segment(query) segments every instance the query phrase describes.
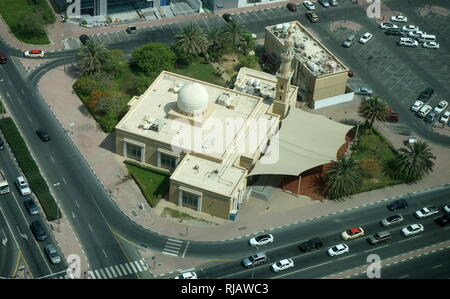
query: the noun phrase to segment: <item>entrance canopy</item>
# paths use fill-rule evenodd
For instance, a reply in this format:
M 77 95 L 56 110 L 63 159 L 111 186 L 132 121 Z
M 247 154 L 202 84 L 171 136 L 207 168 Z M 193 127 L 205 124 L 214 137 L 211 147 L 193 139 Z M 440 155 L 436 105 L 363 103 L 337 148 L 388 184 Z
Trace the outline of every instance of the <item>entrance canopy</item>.
M 348 132 L 353 126 L 345 125 L 329 119 L 324 116 L 306 112 L 299 109 L 291 108 L 288 116 L 282 122 L 281 130 L 273 137 L 266 153 L 257 163 L 249 175 L 273 174 L 298 176 L 301 173 L 309 169 L 328 163 L 332 160 L 336 160 L 338 150 L 346 142 L 345 137 Z

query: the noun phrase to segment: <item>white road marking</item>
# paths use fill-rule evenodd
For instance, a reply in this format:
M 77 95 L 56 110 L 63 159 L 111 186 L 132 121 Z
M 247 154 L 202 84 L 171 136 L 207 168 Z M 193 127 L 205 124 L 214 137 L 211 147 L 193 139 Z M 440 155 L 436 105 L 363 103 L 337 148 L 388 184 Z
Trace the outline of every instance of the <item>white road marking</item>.
M 131 269 L 128 265 L 129 264 L 124 263 L 126 264 L 124 264 L 130 275 L 131 274 L 133 273 Z
M 341 260 L 349 258 L 358 255 L 356 254 L 352 254 L 354 255 L 350 255 L 340 258 L 339 258 L 336 260 Z
M 437 268 L 442 267 L 442 264 L 438 264 L 440 265 L 433 266 L 432 269 L 436 269 Z
M 94 271 L 98 278 L 101 279 L 102 279 L 102 278 L 98 270 L 96 270 Z
M 140 273 L 141 271 L 142 273 L 142 269 L 139 264 L 138 261 L 133 262 L 135 263 Z
M 28 114 L 27 116 L 28 118 L 31 123 L 33 122 L 30 116 Z
M 399 279 L 408 277 L 410 275 L 405 275 L 397 278 L 399 278 Z
M 112 274 L 114 277 L 115 278 L 117 278 L 117 275 L 113 267 L 112 266 L 108 268 L 110 269 Z
M 122 270 L 124 274 L 122 275 L 128 275 L 128 273 L 124 266 L 121 264 L 119 265 L 121 270 Z
M 182 256 L 183 259 L 187 251 L 187 249 L 189 245 L 189 241 L 188 241 Z
M 144 261 L 142 260 L 140 260 L 141 265 L 143 268 L 145 272 L 146 270 L 147 272 L 148 268 Z
M 102 250 L 102 251 L 106 258 L 107 257 L 108 257 L 105 251 L 106 250 Z
M 67 184 L 67 183 L 64 177 L 62 177 L 63 182 L 66 184 Z
M 132 268 L 135 274 L 136 273 L 138 272 L 136 268 L 137 267 L 134 267 L 133 263 L 129 263 Z
M 162 253 L 168 255 L 175 256 L 179 256 L 176 254 L 172 253 L 163 251 Z
M 106 279 L 107 278 L 105 272 L 104 273 L 103 269 L 101 269 L 99 270 L 102 276 L 102 278 Z
M 300 272 L 311 269 L 317 267 L 327 264 L 331 263 L 334 261 L 329 261 L 324 263 L 323 263 L 312 266 L 295 271 L 291 272 L 281 275 L 273 277 L 271 278 L 278 278 L 286 276 L 291 274 Z
M 88 271 L 89 278 L 92 279 L 96 279 L 96 278 L 93 272 L 92 271 Z
M 171 241 L 169 242 L 182 243 L 183 243 L 183 241 L 175 239 L 168 238 L 169 241 L 167 242 Z
M 93 232 L 93 229 L 89 223 L 88 224 L 89 229 Z
M 421 235 L 417 235 L 419 236 L 412 237 L 401 241 L 396 242 L 399 243 L 400 243 L 415 239 L 421 237 Z
M 388 245 L 384 245 L 384 246 L 373 248 L 369 250 L 363 251 L 365 252 L 369 252 L 375 250 L 376 250 L 390 246 Z
M 56 163 L 55 162 L 54 158 L 50 155 L 50 160 L 51 158 L 52 163 Z
M 105 270 L 108 277 L 108 278 L 112 278 L 112 276 L 108 269 L 109 268 L 104 268 L 104 270 Z
M 122 276 L 123 275 L 120 270 L 120 268 L 116 265 L 114 266 L 119 276 Z
M 75 200 L 75 203 L 78 208 L 80 208 L 79 204 L 77 200 Z

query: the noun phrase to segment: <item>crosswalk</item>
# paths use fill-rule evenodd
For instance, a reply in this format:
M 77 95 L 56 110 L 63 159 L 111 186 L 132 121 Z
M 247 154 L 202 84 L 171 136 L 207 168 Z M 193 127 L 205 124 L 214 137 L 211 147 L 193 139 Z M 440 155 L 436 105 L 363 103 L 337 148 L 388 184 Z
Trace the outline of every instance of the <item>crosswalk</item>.
M 164 254 L 174 256 L 178 256 L 180 250 L 183 244 L 183 241 L 181 240 L 174 239 L 168 238 L 167 242 L 166 243 L 162 252 Z

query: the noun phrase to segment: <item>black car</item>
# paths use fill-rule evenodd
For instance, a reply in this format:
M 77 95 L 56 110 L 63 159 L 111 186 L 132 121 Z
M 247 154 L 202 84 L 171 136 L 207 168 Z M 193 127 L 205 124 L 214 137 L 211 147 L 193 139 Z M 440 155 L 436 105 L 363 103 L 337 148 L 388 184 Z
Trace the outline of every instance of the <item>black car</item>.
M 299 245 L 299 249 L 304 252 L 306 252 L 310 251 L 314 249 L 318 249 L 322 247 L 323 247 L 323 243 L 321 239 L 319 238 L 314 238 L 304 242 Z
M 288 3 L 287 6 L 288 9 L 293 12 L 297 11 L 297 7 L 295 3 Z
M 7 62 L 7 58 L 6 55 L 0 52 L 0 64 L 5 64 Z
M 448 213 L 436 219 L 435 221 L 438 225 L 442 226 L 446 226 L 446 225 L 450 224 L 450 213 Z
M 38 129 L 36 132 L 36 133 L 41 140 L 45 142 L 51 141 L 50 140 L 50 139 L 49 135 L 46 130 L 42 129 Z
M 128 28 L 126 30 L 127 33 L 132 34 L 136 33 L 137 29 L 136 26 L 128 26 Z
M 89 36 L 85 35 L 81 35 L 79 38 L 82 44 L 85 45 L 86 45 L 89 40 L 90 42 L 90 40 Z
M 388 28 L 385 32 L 386 35 L 400 36 L 402 37 L 406 36 L 406 33 L 400 30 L 401 29 L 392 28 Z
M 417 99 L 418 100 L 423 101 L 421 102 L 425 102 L 427 101 L 431 98 L 434 93 L 434 89 L 430 87 L 427 87 L 425 90 L 420 93 Z
M 408 206 L 408 204 L 405 199 L 399 199 L 401 200 L 397 200 L 391 203 L 387 206 L 389 210 L 393 211 L 396 210 L 409 207 Z
M 32 198 L 29 198 L 24 201 L 24 205 L 30 215 L 35 215 L 39 214 L 39 209 L 38 207 Z
M 234 21 L 232 15 L 230 14 L 226 13 L 223 15 L 223 19 L 228 23 L 230 23 Z
M 0 137 L 0 150 L 4 149 L 4 143 L 2 139 Z
M 31 224 L 30 228 L 33 234 L 38 241 L 43 241 L 47 239 L 47 234 L 43 226 L 40 221 L 35 221 Z

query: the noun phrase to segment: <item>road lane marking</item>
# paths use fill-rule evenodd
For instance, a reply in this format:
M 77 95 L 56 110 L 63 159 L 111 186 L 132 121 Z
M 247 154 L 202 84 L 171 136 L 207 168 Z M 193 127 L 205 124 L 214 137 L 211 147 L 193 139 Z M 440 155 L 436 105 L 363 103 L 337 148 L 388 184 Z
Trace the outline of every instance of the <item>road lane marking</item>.
M 311 269 L 317 267 L 319 267 L 326 264 L 332 263 L 334 261 L 329 261 L 327 262 L 326 262 L 312 266 L 295 271 L 290 272 L 282 275 L 272 277 L 272 279 L 283 277 L 291 274 L 300 272 Z
M 408 277 L 410 275 L 405 275 L 397 278 L 399 278 L 399 279 Z
M 93 232 L 93 229 L 89 223 L 88 224 L 89 229 Z
M 62 177 L 63 182 L 66 184 L 67 184 L 67 183 L 64 177 Z
M 437 268 L 442 267 L 442 264 L 438 264 L 440 265 L 433 266 L 432 269 L 436 269 Z
M 108 258 L 107 254 L 106 254 L 105 250 L 102 250 L 102 251 L 106 258 Z
M 187 249 L 189 245 L 189 241 L 188 241 L 182 256 L 182 258 L 184 258 L 187 251 Z
M 390 245 L 388 244 L 380 247 L 373 248 L 369 250 L 363 251 L 365 252 L 369 252 L 375 250 L 376 250 L 387 247 Z
M 80 208 L 79 204 L 77 200 L 75 200 L 75 203 L 78 208 Z
M 55 163 L 55 161 L 53 157 L 52 156 L 51 154 L 50 156 L 50 160 L 51 158 L 52 163 Z
M 349 258 L 358 255 L 356 254 L 352 254 L 354 255 L 350 255 L 340 258 L 339 258 L 336 260 L 341 260 Z
M 124 264 L 129 273 L 129 274 L 133 274 L 132 270 L 131 269 L 126 262 L 125 264 Z
M 415 239 L 420 237 L 423 235 L 420 235 L 413 237 L 405 239 L 406 240 L 399 241 L 396 243 L 400 243 Z
M 33 122 L 30 116 L 27 114 L 27 116 L 30 122 L 32 123 Z

